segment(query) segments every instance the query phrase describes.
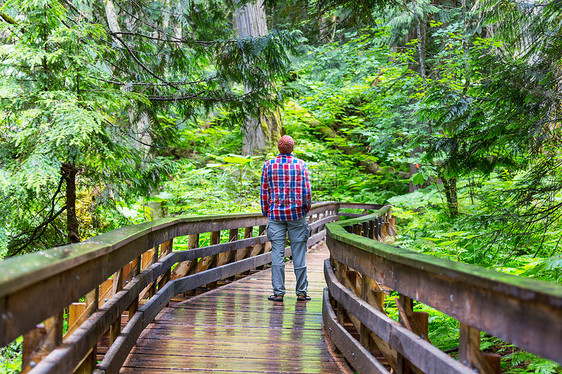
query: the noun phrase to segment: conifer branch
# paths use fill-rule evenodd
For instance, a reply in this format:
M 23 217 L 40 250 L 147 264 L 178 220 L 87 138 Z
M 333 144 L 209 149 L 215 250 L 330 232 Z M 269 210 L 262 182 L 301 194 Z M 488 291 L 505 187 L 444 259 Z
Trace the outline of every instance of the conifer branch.
M 18 23 L 13 18 L 6 14 L 2 12 L 0 12 L 0 17 L 6 22 L 10 24 L 17 25 Z
M 220 44 L 229 44 L 237 42 L 235 39 L 217 40 L 209 41 L 203 41 L 192 39 L 182 38 L 178 38 L 174 36 L 167 34 L 171 39 L 166 39 L 159 37 L 144 34 L 135 32 L 127 31 L 119 31 L 117 32 L 112 32 L 111 35 L 125 35 L 136 36 L 147 39 L 157 41 L 173 43 L 188 44 L 195 44 L 203 46 L 210 46 Z
M 154 36 L 144 34 L 135 32 L 125 31 L 119 31 L 117 32 L 113 32 L 110 34 L 114 36 L 117 35 L 125 35 L 136 36 L 147 39 L 152 40 L 166 42 L 170 42 L 181 43 L 185 42 L 181 39 L 175 37 L 171 37 L 171 39 L 166 39 Z
M 91 75 L 86 75 L 90 78 L 104 82 L 121 86 L 146 86 L 151 87 L 166 86 L 170 85 L 167 83 L 163 83 L 141 82 L 124 82 L 96 77 Z M 191 81 L 187 81 L 181 82 L 183 81 L 169 82 L 177 86 L 188 85 L 192 85 L 206 82 L 209 80 L 201 79 L 202 80 Z
M 163 30 L 159 27 L 155 25 L 152 23 L 146 22 L 145 20 L 138 17 L 130 12 L 125 8 L 118 3 L 117 4 L 117 5 L 120 9 L 122 11 L 128 15 L 129 17 L 133 18 L 141 23 L 146 25 L 154 29 L 164 35 L 166 35 L 171 38 L 176 38 L 167 32 Z
M 93 20 L 92 20 L 69 1 L 67 0 L 63 0 L 66 5 L 67 5 L 73 10 L 77 13 L 78 13 L 80 17 L 86 20 L 90 23 L 93 24 L 97 23 L 97 21 Z
M 172 87 L 176 89 L 177 90 L 181 90 L 177 86 L 167 81 L 163 78 L 153 72 L 146 65 L 141 62 L 130 48 L 123 40 L 113 33 L 112 34 L 115 38 L 121 42 L 121 43 L 127 50 L 131 56 L 139 65 L 144 70 L 152 76 L 157 79 L 161 81 L 167 85 Z
M 206 101 L 222 102 L 243 101 L 245 97 L 249 97 L 249 94 L 246 94 L 238 96 L 209 97 L 202 97 L 200 96 L 209 91 L 201 91 L 192 95 L 180 96 L 148 96 L 149 100 L 154 101 L 183 101 L 187 100 L 196 99 Z
M 46 230 L 48 225 L 52 223 L 58 216 L 66 210 L 66 206 L 65 206 L 55 213 L 55 203 L 56 199 L 62 188 L 64 177 L 61 176 L 57 189 L 53 195 L 51 202 L 51 207 L 50 212 L 48 216 L 43 222 L 38 225 L 32 230 L 26 231 L 19 234 L 12 239 L 16 240 L 26 235 L 30 234 L 30 236 L 21 244 L 17 248 L 10 250 L 10 256 L 12 256 L 20 253 L 30 245 L 34 241 L 42 237 L 43 234 Z

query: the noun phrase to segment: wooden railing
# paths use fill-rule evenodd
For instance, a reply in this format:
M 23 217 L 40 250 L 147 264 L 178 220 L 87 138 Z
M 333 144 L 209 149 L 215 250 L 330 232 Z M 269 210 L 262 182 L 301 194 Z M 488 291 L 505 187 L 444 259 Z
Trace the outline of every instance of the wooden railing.
M 551 283 L 518 277 L 482 268 L 417 253 L 384 243 L 387 235 L 393 235 L 394 223 L 388 206 L 375 213 L 359 218 L 328 224 L 326 241 L 332 258 L 325 263 L 325 276 L 328 287 L 324 290 L 323 313 L 324 326 L 328 336 L 359 373 L 389 373 L 389 367 L 396 373 L 500 373 L 500 357 L 495 354 L 486 354 L 480 350 L 480 329 L 538 355 L 562 364 L 562 287 Z M 428 313 L 414 311 L 414 300 L 436 309 L 460 321 L 458 361 L 432 345 L 428 338 Z M 400 323 L 386 315 L 385 305 L 391 293 L 399 295 L 395 302 L 400 318 Z M 382 359 L 377 360 L 374 353 Z
M 141 332 L 170 301 L 174 296 L 194 290 L 204 285 L 213 286 L 217 282 L 263 266 L 271 262 L 270 246 L 264 233 L 267 220 L 259 214 L 237 214 L 233 215 L 197 216 L 164 219 L 116 230 L 79 243 L 0 261 L 0 347 L 7 345 L 19 336 L 24 335 L 23 350 L 23 372 L 42 373 L 65 373 L 80 372 L 117 373 Z M 324 224 L 338 220 L 339 203 L 329 202 L 314 204 L 308 216 L 311 230 L 309 246 L 321 241 L 325 238 Z M 188 250 L 172 251 L 174 238 L 188 236 Z M 203 233 L 210 244 L 199 248 Z

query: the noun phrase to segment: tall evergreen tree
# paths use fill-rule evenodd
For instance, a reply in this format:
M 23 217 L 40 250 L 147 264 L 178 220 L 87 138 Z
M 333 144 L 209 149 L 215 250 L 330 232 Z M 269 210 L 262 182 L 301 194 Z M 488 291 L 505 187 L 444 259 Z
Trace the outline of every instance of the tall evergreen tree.
M 170 163 L 160 156 L 177 138 L 178 124 L 205 113 L 215 106 L 226 106 L 236 119 L 257 113 L 256 107 L 271 106 L 279 100 L 272 82 L 288 68 L 287 51 L 293 42 L 292 37 L 281 33 L 239 41 L 234 38 L 227 14 L 233 14 L 233 3 L 218 1 L 179 0 L 174 2 L 122 1 L 90 2 L 86 0 L 8 0 L 2 6 L 2 45 L 0 51 L 0 70 L 3 78 L 0 90 L 0 209 L 3 215 L 1 231 L 8 237 L 8 252 L 12 254 L 80 240 L 75 203 L 76 192 L 87 187 L 94 192 L 94 197 L 111 199 L 146 195 L 170 169 Z M 251 92 L 243 93 L 243 84 L 251 88 Z

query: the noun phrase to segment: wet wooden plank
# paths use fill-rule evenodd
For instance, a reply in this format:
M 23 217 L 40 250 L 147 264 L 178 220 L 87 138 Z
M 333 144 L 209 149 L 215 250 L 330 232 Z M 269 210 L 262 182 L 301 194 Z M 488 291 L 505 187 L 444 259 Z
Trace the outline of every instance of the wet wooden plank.
M 271 294 L 270 271 L 266 270 L 179 303 L 173 303 L 156 317 L 155 321 L 145 329 L 121 369 L 120 373 L 152 373 L 199 372 L 214 373 L 348 373 L 344 358 L 330 351 L 324 339 L 322 327 L 322 291 L 325 286 L 323 278 L 323 261 L 330 255 L 324 245 L 309 252 L 307 259 L 310 301 L 306 303 L 296 301 L 294 275 L 291 262 L 286 264 L 286 284 L 287 292 L 284 303 L 273 303 L 266 298 Z
M 270 358 L 265 360 L 260 357 L 243 357 L 231 356 L 217 357 L 216 355 L 210 356 L 201 356 L 193 357 L 182 355 L 168 355 L 164 356 L 159 354 L 151 355 L 133 355 L 129 362 L 133 366 L 143 368 L 156 368 L 161 370 L 178 369 L 187 369 L 191 371 L 196 371 L 207 372 L 211 370 L 233 370 L 239 372 L 268 372 L 291 373 L 299 372 L 302 373 L 313 373 L 340 372 L 330 368 L 330 366 L 335 366 L 333 362 L 315 359 L 308 357 L 304 360 L 287 357 L 280 359 L 272 359 L 278 352 L 275 346 L 268 349 L 259 349 L 254 351 L 254 354 Z

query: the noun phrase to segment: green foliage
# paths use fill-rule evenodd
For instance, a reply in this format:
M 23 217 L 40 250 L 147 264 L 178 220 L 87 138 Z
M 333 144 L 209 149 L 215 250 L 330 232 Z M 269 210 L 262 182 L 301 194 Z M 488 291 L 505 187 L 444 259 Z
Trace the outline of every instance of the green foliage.
M 38 237 L 38 229 L 50 233 L 50 238 L 38 243 L 41 248 L 48 248 L 65 240 L 54 225 L 61 225 L 61 213 L 66 207 L 61 195 L 62 187 L 61 165 L 69 162 L 82 170 L 82 174 L 94 183 L 102 177 L 118 174 L 132 178 L 130 162 L 140 162 L 141 154 L 126 142 L 114 141 L 113 137 L 120 133 L 119 127 L 108 128 L 104 123 L 109 123 L 107 113 L 119 112 L 125 108 L 127 100 L 136 99 L 135 95 L 126 95 L 110 87 L 99 87 L 99 80 L 109 76 L 98 64 L 102 56 L 113 51 L 102 43 L 106 35 L 101 26 L 83 21 L 67 25 L 65 21 L 68 12 L 57 0 L 40 2 L 5 2 L 2 9 L 8 11 L 18 8 L 21 13 L 17 14 L 18 25 L 2 25 L 4 33 L 8 35 L 0 50 L 0 57 L 3 79 L 0 88 L 0 135 L 1 211 L 10 214 L 1 218 L 10 239 L 8 245 L 9 253 L 18 253 Z M 87 38 L 92 44 L 83 43 Z
M 19 373 L 21 368 L 22 362 L 21 363 L 22 358 L 21 356 L 22 348 L 23 338 L 24 337 L 20 336 L 10 344 L 4 347 L 0 348 L 0 369 L 2 374 L 14 374 Z
M 308 49 L 299 61 L 300 69 L 295 73 L 299 78 L 290 83 L 297 96 L 285 107 L 285 126 L 289 133 L 299 134 L 299 138 L 322 138 L 326 146 L 308 152 L 305 145 L 304 153 L 320 164 L 329 157 L 337 163 L 329 169 L 342 169 L 352 173 L 355 167 L 368 172 L 361 177 L 363 183 L 346 185 L 348 192 L 350 187 L 357 192 L 383 192 L 374 199 L 380 201 L 398 193 L 403 193 L 407 187 L 405 180 L 407 165 L 402 163 L 411 149 L 409 141 L 386 130 L 396 122 L 405 120 L 401 113 L 407 109 L 410 92 L 395 84 L 407 71 L 406 63 L 390 70 L 385 64 L 393 54 L 384 42 L 388 36 L 388 29 L 374 27 L 355 32 L 345 33 L 346 42 L 336 42 Z M 391 97 L 380 94 L 391 91 Z M 348 181 L 357 178 L 345 176 Z M 406 132 L 409 124 L 405 123 Z M 327 169 L 321 165 L 319 169 Z M 415 79 L 414 74 L 408 75 Z
M 215 160 L 222 161 L 226 163 L 210 163 L 199 169 L 192 164 L 187 164 L 174 175 L 172 180 L 163 187 L 163 191 L 155 197 L 165 200 L 165 204 L 170 214 L 174 215 L 185 214 L 204 214 L 233 213 L 247 211 L 259 211 L 259 179 L 261 175 L 261 165 L 253 158 L 245 158 L 241 156 L 228 155 L 224 157 L 216 156 Z M 242 162 L 228 162 L 233 160 Z
M 446 203 L 440 191 L 434 186 L 406 195 L 394 197 L 389 200 L 393 205 L 393 213 L 398 219 L 397 226 L 399 230 L 394 244 L 413 250 L 447 259 L 473 264 L 516 275 L 535 278 L 557 283 L 562 282 L 560 255 L 540 257 L 534 254 L 537 247 L 541 245 L 541 239 L 530 238 L 526 243 L 511 237 L 498 236 L 489 234 L 501 229 L 507 222 L 484 216 L 488 211 L 490 198 L 502 199 L 503 188 L 509 187 L 510 182 L 497 177 L 489 181 L 485 180 L 478 186 L 470 180 L 461 180 L 459 191 L 461 214 L 458 219 L 451 220 L 446 213 Z M 511 373 L 559 373 L 562 368 L 556 363 L 536 356 L 493 337 L 483 335 L 481 349 L 488 352 L 496 352 L 506 357 L 502 359 L 502 372 Z M 445 351 L 458 346 L 458 322 L 451 318 L 422 304 L 416 304 L 416 309 L 429 312 L 429 337 L 433 344 Z M 547 236 L 542 245 L 550 245 L 548 253 L 559 244 L 560 228 L 554 230 L 543 234 Z
M 497 190 L 502 180 L 496 179 L 484 182 L 478 187 L 470 181 L 461 181 L 459 190 L 462 214 L 458 219 L 452 220 L 447 217 L 444 197 L 435 185 L 411 194 L 390 199 L 394 207 L 394 213 L 401 220 L 400 224 L 404 229 L 397 238 L 397 242 L 408 248 L 445 258 L 495 269 L 514 274 L 538 278 L 560 283 L 560 255 L 552 255 L 558 249 L 560 230 L 559 225 L 552 225 L 551 231 L 541 232 L 540 236 L 526 235 L 524 240 L 515 233 L 508 237 L 498 235 L 506 225 L 513 225 L 488 211 L 492 199 L 497 199 L 498 207 L 506 204 L 502 188 Z M 503 180 L 504 186 L 510 184 Z
M 237 121 L 261 108 L 276 105 L 282 98 L 274 80 L 285 76 L 289 61 L 287 55 L 295 42 L 292 34 L 276 31 L 256 39 L 235 40 L 229 17 L 235 5 L 231 2 L 186 0 L 174 3 L 149 1 L 92 3 L 87 1 L 30 0 L 18 1 L 5 1 L 0 10 L 16 21 L 1 23 L 0 70 L 3 78 L 0 87 L 0 244 L 2 255 L 47 248 L 66 243 L 65 231 L 67 202 L 64 193 L 66 186 L 61 169 L 62 164 L 78 169 L 78 193 L 82 207 L 81 237 L 85 238 L 128 221 L 117 213 L 116 207 L 154 193 L 156 187 L 179 167 L 170 157 L 183 157 L 186 153 L 180 149 L 190 144 L 182 139 L 180 132 L 186 124 L 215 110 L 228 112 L 228 117 L 216 121 Z
M 516 352 L 508 357 L 508 362 L 502 364 L 502 369 L 504 366 L 508 369 L 507 373 L 529 373 L 552 374 L 560 373 L 561 369 L 557 363 L 543 359 L 527 352 Z
M 503 191 L 511 185 L 512 181 L 496 177 L 491 180 L 484 179 L 479 185 L 472 180 L 462 180 L 459 184 L 459 198 L 461 202 L 461 214 L 458 219 L 451 220 L 446 213 L 446 203 L 437 186 L 432 186 L 407 195 L 391 198 L 393 213 L 398 219 L 397 225 L 400 229 L 394 244 L 427 254 L 462 262 L 486 267 L 511 274 L 535 278 L 557 283 L 562 282 L 559 255 L 549 256 L 557 248 L 560 235 L 560 228 L 557 224 L 538 238 L 531 236 L 524 241 L 514 236 L 508 237 L 492 234 L 500 231 L 507 223 L 489 213 L 490 199 L 498 199 L 497 205 L 505 204 Z M 509 373 L 560 372 L 559 365 L 531 354 L 524 352 L 496 338 L 484 337 L 482 350 L 497 352 L 509 358 L 503 361 L 503 370 Z M 458 324 L 451 318 L 420 304 L 421 310 L 430 312 L 430 338 L 432 343 L 445 350 L 454 348 L 458 341 Z M 549 250 L 537 252 L 537 248 L 547 246 Z
M 390 6 L 384 1 L 265 2 L 274 9 L 270 19 L 299 31 L 271 33 L 263 38 L 238 40 L 233 37 L 231 17 L 236 2 L 188 0 L 173 3 L 158 1 L 115 2 L 116 22 L 107 26 L 109 2 L 38 0 L 7 0 L 0 10 L 15 21 L 1 23 L 3 43 L 0 47 L 0 215 L 0 257 L 32 241 L 35 249 L 64 243 L 65 203 L 61 164 L 72 163 L 79 168 L 78 212 L 82 225 L 81 237 L 166 215 L 259 211 L 259 180 L 264 159 L 240 156 L 242 140 L 238 125 L 249 113 L 284 102 L 284 130 L 296 139 L 295 154 L 309 165 L 314 199 L 393 204 L 400 230 L 395 243 L 415 251 L 524 276 L 562 283 L 560 204 L 562 187 L 559 116 L 562 7 L 559 0 L 522 5 L 516 1 L 484 0 L 467 9 L 423 0 Z M 558 366 L 484 334 L 482 348 L 506 355 L 503 371 L 513 373 L 560 373 Z M 414 308 L 430 312 L 430 339 L 442 350 L 454 349 L 458 341 L 458 322 L 418 303 Z M 442 185 L 441 180 L 458 180 L 460 215 L 452 220 Z M 393 295 L 385 306 L 391 317 L 398 318 Z M 408 183 L 433 185 L 407 195 Z M 6 358 L 19 350 L 16 342 L 1 353 Z M 187 248 L 186 238 L 174 242 L 177 249 Z M 416 165 L 417 173 L 410 174 L 410 164 Z M 294 51 L 293 62 L 286 57 Z

